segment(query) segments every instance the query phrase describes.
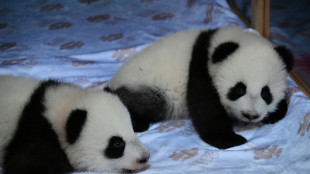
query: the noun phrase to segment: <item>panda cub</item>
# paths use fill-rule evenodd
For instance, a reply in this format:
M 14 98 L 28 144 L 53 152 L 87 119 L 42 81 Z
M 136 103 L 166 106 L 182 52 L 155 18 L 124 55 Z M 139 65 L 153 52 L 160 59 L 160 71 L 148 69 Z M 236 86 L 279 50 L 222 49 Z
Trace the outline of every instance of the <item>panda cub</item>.
M 70 85 L 51 80 L 47 81 L 39 81 L 22 77 L 4 76 L 0 76 L 0 163 L 5 174 L 40 173 L 48 174 L 63 173 L 78 171 L 107 172 L 136 172 L 144 169 L 148 167 L 149 152 L 136 136 L 133 130 L 129 114 L 127 110 L 118 97 L 107 92 L 86 90 Z
M 157 41 L 146 48 L 125 63 L 116 73 L 105 90 L 115 92 L 126 105 L 131 115 L 134 131 L 143 131 L 148 129 L 150 123 L 168 119 L 191 118 L 196 130 L 204 142 L 221 149 L 225 149 L 248 142 L 245 138 L 235 133 L 232 128 L 234 120 L 245 122 L 251 122 L 274 123 L 283 118 L 287 110 L 287 104 L 285 100 L 286 78 L 293 65 L 293 57 L 289 50 L 282 46 L 276 46 L 257 34 L 248 32 L 236 26 L 230 26 L 222 28 L 209 30 L 193 30 L 178 32 Z

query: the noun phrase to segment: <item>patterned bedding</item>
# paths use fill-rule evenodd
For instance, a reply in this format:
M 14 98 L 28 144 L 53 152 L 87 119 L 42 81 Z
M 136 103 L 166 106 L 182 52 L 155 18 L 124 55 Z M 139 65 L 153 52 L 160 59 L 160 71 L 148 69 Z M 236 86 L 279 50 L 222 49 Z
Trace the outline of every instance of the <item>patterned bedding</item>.
M 246 27 L 239 18 L 233 13 L 225 0 L 102 0 L 73 0 L 69 1 L 55 0 L 2 0 L 0 6 L 0 75 L 9 74 L 27 76 L 40 79 L 55 78 L 87 88 L 102 89 L 118 68 L 130 57 L 152 42 L 173 32 L 193 28 L 214 28 L 232 24 Z M 287 92 L 290 103 L 288 112 L 286 117 L 275 125 L 256 125 L 236 127 L 236 131 L 250 141 L 246 144 L 225 150 L 219 150 L 201 141 L 189 120 L 166 121 L 151 125 L 148 131 L 137 134 L 140 139 L 151 151 L 150 168 L 140 173 L 230 173 L 234 172 L 243 173 L 308 173 L 310 169 L 310 101 L 301 91 L 292 80 L 288 78 L 289 87 Z

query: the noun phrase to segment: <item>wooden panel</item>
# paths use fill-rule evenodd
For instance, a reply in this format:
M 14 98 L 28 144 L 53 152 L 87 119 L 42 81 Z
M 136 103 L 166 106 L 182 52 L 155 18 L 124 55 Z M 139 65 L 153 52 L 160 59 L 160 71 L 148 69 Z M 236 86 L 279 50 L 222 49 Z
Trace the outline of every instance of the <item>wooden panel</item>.
M 270 17 L 270 1 L 268 0 L 252 0 L 252 27 L 258 31 L 263 37 L 268 38 L 269 38 Z
M 294 70 L 290 73 L 290 76 L 296 83 L 301 90 L 310 98 L 310 87 L 306 84 L 305 84 L 303 79 L 298 75 L 297 74 Z
M 270 21 L 270 0 L 264 0 L 264 23 L 263 36 L 267 38 L 269 38 Z

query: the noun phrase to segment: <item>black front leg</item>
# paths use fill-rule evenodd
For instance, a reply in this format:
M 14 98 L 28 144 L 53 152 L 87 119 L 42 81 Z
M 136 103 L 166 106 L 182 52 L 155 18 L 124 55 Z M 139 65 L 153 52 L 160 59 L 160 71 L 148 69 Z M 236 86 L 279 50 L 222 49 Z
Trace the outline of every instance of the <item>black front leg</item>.
M 144 120 L 142 116 L 139 116 L 133 112 L 134 111 L 129 110 L 131 116 L 131 120 L 134 132 L 143 132 L 149 129 L 150 123 L 148 120 Z
M 267 124 L 273 124 L 284 118 L 286 114 L 288 106 L 286 100 L 284 99 L 282 100 L 278 103 L 276 111 L 268 114 L 269 115 L 262 120 L 262 123 Z
M 229 120 L 222 118 L 215 118 L 217 119 L 211 118 L 201 119 L 197 117 L 198 118 L 193 118 L 193 123 L 201 139 L 207 143 L 220 149 L 226 149 L 231 147 L 240 145 L 246 143 L 247 141 L 245 138 L 235 133 L 232 128 L 232 125 L 228 122 Z
M 202 140 L 203 140 L 207 143 L 220 149 L 224 149 L 235 146 L 243 144 L 247 142 L 247 140 L 241 136 L 234 133 L 232 128 L 232 124 L 224 108 L 221 104 L 217 91 L 212 84 L 212 79 L 208 71 L 208 62 L 209 56 L 208 48 L 210 48 L 210 41 L 212 37 L 218 30 L 210 30 L 200 33 L 193 47 L 192 56 L 189 68 L 189 73 L 187 91 L 187 101 L 189 113 L 195 127 Z
M 208 101 L 204 101 L 199 104 L 196 104 L 196 107 L 191 107 L 190 112 L 194 126 L 199 135 L 201 139 L 207 143 L 220 149 L 225 149 L 243 144 L 247 142 L 245 138 L 237 134 L 233 130 L 231 121 L 228 117 L 225 110 L 216 102 L 212 104 Z
M 220 102 L 219 97 L 214 87 L 202 79 L 191 79 L 189 86 L 187 98 L 188 104 L 189 113 L 192 119 L 195 128 L 203 141 L 207 143 L 220 149 L 225 149 L 243 144 L 247 142 L 245 138 L 237 134 L 233 131 L 231 119 L 228 116 L 226 111 Z

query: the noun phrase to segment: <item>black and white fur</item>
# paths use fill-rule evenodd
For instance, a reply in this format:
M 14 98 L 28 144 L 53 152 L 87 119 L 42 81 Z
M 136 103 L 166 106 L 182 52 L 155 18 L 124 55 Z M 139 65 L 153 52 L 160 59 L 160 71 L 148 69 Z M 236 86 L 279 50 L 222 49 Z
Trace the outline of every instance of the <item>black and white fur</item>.
M 5 174 L 42 173 L 46 174 L 65 173 L 75 171 L 110 172 L 133 172 L 142 170 L 148 166 L 147 162 L 149 157 L 149 153 L 145 146 L 141 143 L 134 133 L 128 111 L 116 95 L 105 92 L 82 89 L 68 84 L 61 83 L 51 80 L 43 82 L 22 77 L 4 76 L 0 76 L 0 163 Z
M 227 148 L 245 143 L 247 140 L 243 137 L 234 133 L 232 126 L 232 118 L 245 122 L 253 122 L 274 123 L 285 116 L 287 109 L 287 104 L 285 100 L 286 78 L 293 65 L 293 56 L 284 46 L 276 46 L 257 34 L 245 31 L 235 25 L 222 28 L 211 30 L 193 30 L 178 32 L 157 41 L 146 48 L 125 63 L 114 76 L 105 90 L 111 91 L 117 94 L 129 109 L 135 131 L 143 131 L 149 128 L 149 123 L 166 119 L 191 118 L 194 126 L 202 139 L 209 144 L 221 149 Z

